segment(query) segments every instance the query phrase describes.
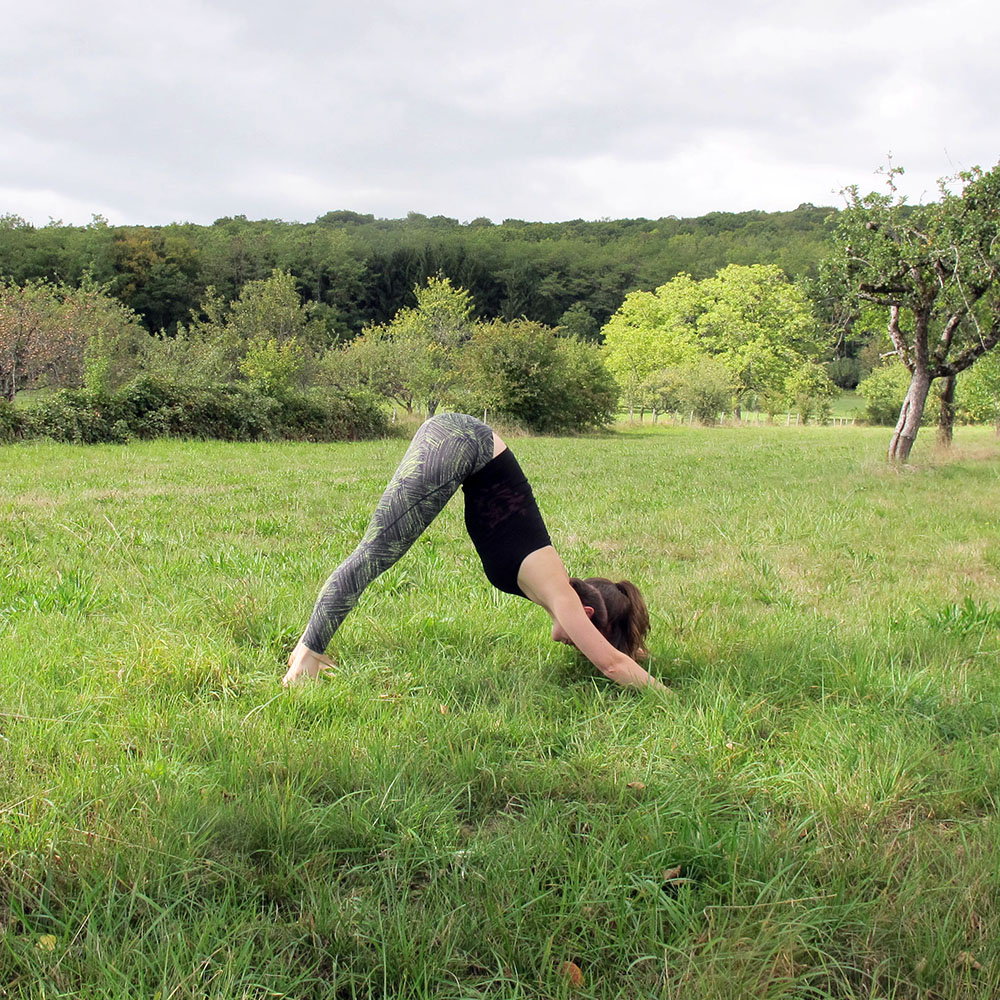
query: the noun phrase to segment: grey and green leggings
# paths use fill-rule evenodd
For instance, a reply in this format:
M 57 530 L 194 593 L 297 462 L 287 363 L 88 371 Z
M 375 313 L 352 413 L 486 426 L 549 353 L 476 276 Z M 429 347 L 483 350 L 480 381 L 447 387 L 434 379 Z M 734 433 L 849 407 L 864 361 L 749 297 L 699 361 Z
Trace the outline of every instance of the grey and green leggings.
M 447 413 L 433 416 L 419 428 L 380 500 L 363 537 L 356 549 L 329 577 L 320 593 L 302 639 L 303 644 L 315 652 L 323 654 L 332 637 L 367 586 L 402 557 L 443 508 L 464 481 L 491 461 L 494 447 L 493 432 L 485 423 L 465 414 Z

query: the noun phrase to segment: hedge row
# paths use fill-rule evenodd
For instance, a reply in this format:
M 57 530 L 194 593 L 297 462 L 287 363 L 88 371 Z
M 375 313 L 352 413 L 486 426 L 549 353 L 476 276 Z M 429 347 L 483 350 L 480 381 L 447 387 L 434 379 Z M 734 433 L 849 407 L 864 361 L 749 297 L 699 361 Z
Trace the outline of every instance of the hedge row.
M 75 443 L 115 443 L 166 436 L 234 441 L 290 439 L 316 441 L 353 440 L 382 436 L 388 432 L 386 418 L 373 399 L 360 395 L 333 397 L 316 393 L 270 397 L 241 385 L 183 386 L 143 376 L 107 395 L 84 390 L 62 390 L 30 410 L 23 410 L 0 400 L 0 443 L 34 436 Z

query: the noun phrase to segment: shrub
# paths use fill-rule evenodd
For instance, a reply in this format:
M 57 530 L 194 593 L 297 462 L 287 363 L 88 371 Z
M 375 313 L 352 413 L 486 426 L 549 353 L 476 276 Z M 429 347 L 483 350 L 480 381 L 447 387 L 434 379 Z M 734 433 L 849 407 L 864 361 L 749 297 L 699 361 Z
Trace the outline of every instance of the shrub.
M 1000 434 L 1000 349 L 995 349 L 988 354 L 979 359 L 970 369 L 960 375 L 958 382 L 960 405 L 964 418 L 972 422 L 993 423 Z
M 472 338 L 464 348 L 463 363 L 467 392 L 459 401 L 470 410 L 485 408 L 536 431 L 547 432 L 588 428 L 605 424 L 612 419 L 618 398 L 618 391 L 596 347 L 568 338 L 558 338 L 552 329 L 531 321 L 522 320 L 506 323 L 498 320 L 478 327 Z
M 858 358 L 846 357 L 839 357 L 827 362 L 825 367 L 829 378 L 837 386 L 842 389 L 849 390 L 854 389 L 865 373 L 862 362 Z
M 240 385 L 184 386 L 142 375 L 111 395 L 62 389 L 23 418 L 26 432 L 74 443 L 120 442 L 135 438 L 171 436 L 239 441 L 286 438 L 305 440 L 338 440 L 368 438 L 388 433 L 385 416 L 368 396 L 288 395 L 279 400 Z
M 176 394 L 162 407 L 143 416 L 144 436 L 167 435 L 194 438 L 245 441 L 265 439 L 277 436 L 273 432 L 273 416 L 279 405 L 275 400 L 238 385 L 225 384 L 212 387 L 192 387 L 176 388 Z
M 102 409 L 103 399 L 85 390 L 60 389 L 25 415 L 25 430 L 29 435 L 48 437 L 58 441 L 87 444 L 115 440 L 111 431 L 111 425 L 105 420 Z
M 200 327 L 190 330 L 179 324 L 176 334 L 170 337 L 163 334 L 147 337 L 142 346 L 140 360 L 142 372 L 159 380 L 176 384 L 210 386 L 232 381 L 237 373 L 237 361 L 243 345 L 232 332 L 224 328 Z
M 9 401 L 0 399 L 0 443 L 9 443 L 23 436 L 24 428 L 24 419 L 20 411 Z
M 604 363 L 599 349 L 593 345 L 574 338 L 557 340 L 558 376 L 564 398 L 560 410 L 551 414 L 550 421 L 559 429 L 579 429 L 605 426 L 614 418 L 617 409 L 620 393 L 616 382 Z
M 897 423 L 902 405 L 909 387 L 911 376 L 901 362 L 896 361 L 875 369 L 858 385 L 857 392 L 867 401 L 863 419 L 869 424 L 893 426 Z M 923 427 L 933 423 L 938 419 L 940 392 L 944 385 L 944 379 L 937 379 L 932 382 L 927 401 L 920 423 Z
M 785 390 L 789 399 L 796 407 L 804 424 L 814 417 L 823 424 L 830 418 L 830 400 L 839 393 L 823 366 L 814 362 L 806 362 L 787 377 L 785 384 Z
M 289 439 L 318 441 L 355 440 L 384 436 L 389 432 L 386 417 L 373 398 L 364 394 L 346 395 L 333 395 L 314 390 L 306 394 L 288 395 L 281 399 L 273 419 L 275 436 Z
M 707 424 L 716 422 L 720 413 L 730 410 L 733 396 L 732 378 L 727 368 L 721 362 L 705 359 L 696 363 L 680 366 L 676 369 L 678 381 L 677 397 L 680 405 L 686 410 L 693 412 L 700 422 Z

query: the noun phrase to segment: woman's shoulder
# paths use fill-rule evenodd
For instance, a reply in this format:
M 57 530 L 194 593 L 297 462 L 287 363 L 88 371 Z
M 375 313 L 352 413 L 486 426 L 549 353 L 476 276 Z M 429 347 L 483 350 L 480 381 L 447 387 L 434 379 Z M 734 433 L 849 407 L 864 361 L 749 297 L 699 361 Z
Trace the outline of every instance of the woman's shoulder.
M 534 602 L 551 610 L 552 603 L 559 597 L 573 592 L 569 582 L 568 574 L 556 549 L 550 544 L 529 553 L 522 562 L 518 575 L 518 584 L 524 595 Z

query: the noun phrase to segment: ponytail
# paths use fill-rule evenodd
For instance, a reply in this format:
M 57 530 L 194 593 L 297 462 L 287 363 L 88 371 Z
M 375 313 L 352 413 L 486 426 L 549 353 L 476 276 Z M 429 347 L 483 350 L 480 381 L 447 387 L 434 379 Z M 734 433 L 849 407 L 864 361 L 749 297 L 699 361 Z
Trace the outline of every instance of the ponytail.
M 629 581 L 613 582 L 605 578 L 592 577 L 587 579 L 571 578 L 570 582 L 585 606 L 594 608 L 592 623 L 616 649 L 635 659 L 645 658 L 648 654 L 643 643 L 650 626 L 648 610 L 638 588 Z

